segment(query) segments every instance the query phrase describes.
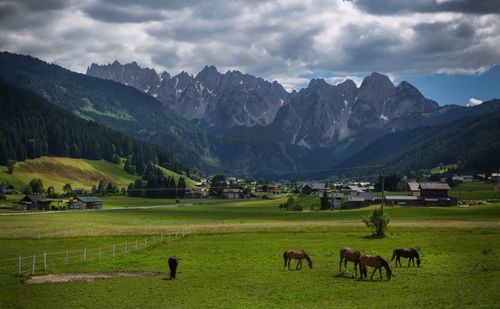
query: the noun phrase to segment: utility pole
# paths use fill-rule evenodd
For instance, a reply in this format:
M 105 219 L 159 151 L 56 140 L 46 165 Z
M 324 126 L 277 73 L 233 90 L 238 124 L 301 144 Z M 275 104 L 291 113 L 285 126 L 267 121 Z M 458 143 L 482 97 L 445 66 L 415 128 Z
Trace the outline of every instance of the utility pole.
M 383 214 L 383 210 L 385 198 L 384 185 L 385 180 L 384 169 L 385 169 L 383 166 L 382 171 L 382 175 L 381 173 L 382 179 L 382 195 L 381 210 Z

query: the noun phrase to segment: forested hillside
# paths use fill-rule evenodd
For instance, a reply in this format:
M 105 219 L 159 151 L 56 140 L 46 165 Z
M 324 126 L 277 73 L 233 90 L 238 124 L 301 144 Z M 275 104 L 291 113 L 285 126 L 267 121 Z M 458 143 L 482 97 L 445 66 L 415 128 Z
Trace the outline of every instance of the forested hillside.
M 451 164 L 458 163 L 461 170 L 474 172 L 499 170 L 500 166 L 500 112 L 487 114 L 477 117 L 470 117 L 458 120 L 442 126 L 415 129 L 391 134 L 379 139 L 350 159 L 339 165 L 344 168 L 364 165 L 364 166 L 381 164 L 385 165 L 387 170 L 404 173 L 432 168 L 441 164 Z M 361 172 L 367 173 L 367 169 Z
M 184 168 L 174 160 L 171 155 L 158 147 L 131 138 L 126 135 L 90 121 L 85 120 L 71 114 L 49 103 L 43 98 L 28 90 L 15 87 L 0 80 L 0 109 L 2 113 L 2 124 L 0 128 L 0 165 L 6 165 L 8 160 L 20 161 L 43 156 L 52 156 L 81 158 L 97 160 L 104 159 L 111 162 L 117 162 L 122 157 L 129 157 L 130 163 L 134 165 L 136 173 L 141 174 L 146 163 L 151 161 L 171 170 L 181 172 Z

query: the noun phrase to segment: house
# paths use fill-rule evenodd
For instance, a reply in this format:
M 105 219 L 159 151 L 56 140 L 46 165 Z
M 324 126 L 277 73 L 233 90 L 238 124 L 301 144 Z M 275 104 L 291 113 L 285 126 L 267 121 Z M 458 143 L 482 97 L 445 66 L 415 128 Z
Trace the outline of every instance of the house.
M 450 190 L 450 186 L 446 183 L 424 182 L 423 182 L 419 184 L 420 194 L 420 196 L 426 198 L 426 197 L 431 198 L 429 197 L 436 198 L 447 198 L 448 196 L 448 191 Z
M 322 193 L 326 188 L 326 184 L 317 182 L 313 183 L 307 183 L 302 186 L 301 190 L 303 194 L 310 195 L 314 194 L 318 195 Z
M 465 182 L 472 182 L 474 181 L 474 177 L 471 175 L 455 175 L 457 176 L 453 176 L 452 179 L 454 181 L 467 183 Z
M 490 179 L 493 182 L 500 182 L 500 172 L 495 172 L 491 174 Z
M 372 201 L 374 200 L 374 196 L 372 193 L 366 192 L 360 191 L 362 192 L 350 192 L 349 195 L 349 200 L 362 199 L 366 201 Z
M 73 188 L 68 190 L 68 195 L 75 196 L 83 194 L 85 190 L 84 188 Z
M 71 203 L 71 208 L 84 210 L 85 209 L 102 209 L 102 202 L 99 198 L 90 196 L 85 196 L 87 197 L 76 197 L 76 202 Z
M 239 189 L 224 189 L 223 192 L 223 197 L 227 199 L 237 199 L 241 198 L 241 190 Z
M 417 182 L 408 182 L 407 184 L 408 190 L 412 196 L 420 196 L 420 192 L 419 183 Z
M 15 188 L 12 185 L 8 184 L 1 184 L 0 187 L 0 193 L 5 194 L 13 194 L 15 192 Z
M 189 189 L 189 188 L 185 190 L 184 198 L 189 199 L 199 199 L 204 198 L 204 194 L 202 190 L 194 188 L 195 189 Z
M 41 209 L 47 210 L 51 209 L 52 203 L 53 202 L 62 202 L 59 200 L 47 199 L 45 196 L 37 194 L 32 194 L 34 195 L 25 195 L 23 199 L 18 202 L 13 208 L 20 210 L 29 210 L 36 209 L 43 210 Z
M 278 184 L 272 183 L 274 184 L 268 184 L 267 187 L 267 192 L 275 194 L 278 194 L 280 191 L 281 186 L 282 185 Z
M 411 206 L 425 205 L 425 202 L 417 195 L 412 195 L 408 196 L 385 196 L 384 201 L 385 204 L 390 205 L 413 205 Z

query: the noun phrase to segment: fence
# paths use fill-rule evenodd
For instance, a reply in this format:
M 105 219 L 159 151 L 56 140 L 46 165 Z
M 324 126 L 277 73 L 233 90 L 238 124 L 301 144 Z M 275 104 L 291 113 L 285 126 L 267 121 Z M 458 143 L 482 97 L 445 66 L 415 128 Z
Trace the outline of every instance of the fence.
M 165 242 L 177 240 L 183 238 L 187 234 L 188 230 L 183 230 L 179 232 L 174 232 L 151 235 L 142 238 L 109 245 L 90 248 L 84 248 L 77 250 L 67 250 L 59 252 L 44 252 L 41 254 L 35 254 L 28 256 L 19 256 L 15 258 L 4 259 L 0 260 L 0 274 L 12 274 L 16 273 L 20 275 L 27 273 L 33 275 L 41 271 L 45 272 L 51 269 L 68 265 L 80 263 L 100 262 L 105 259 L 108 259 L 134 252 L 138 252 Z

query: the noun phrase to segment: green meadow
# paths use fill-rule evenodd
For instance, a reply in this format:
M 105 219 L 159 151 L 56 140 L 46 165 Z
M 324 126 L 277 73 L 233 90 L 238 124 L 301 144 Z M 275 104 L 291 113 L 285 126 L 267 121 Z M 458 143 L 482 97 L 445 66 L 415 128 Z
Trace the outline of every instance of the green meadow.
M 371 239 L 369 230 L 361 224 L 361 217 L 369 215 L 373 208 L 343 211 L 281 211 L 278 206 L 284 199 L 273 200 L 211 201 L 201 205 L 174 207 L 114 209 L 110 210 L 0 215 L 0 308 L 79 308 L 83 307 L 126 308 L 196 308 L 205 307 L 228 308 L 284 308 L 367 307 L 499 307 L 497 291 L 500 286 L 500 207 L 499 203 L 473 207 L 384 207 L 391 220 L 388 235 L 385 239 Z M 389 260 L 395 247 L 413 247 L 418 249 L 422 257 L 422 268 L 407 267 L 405 258 L 402 267 L 395 268 L 392 262 L 393 279 L 379 280 L 378 271 L 372 280 L 351 278 L 353 264 L 349 264 L 349 273 L 338 273 L 339 249 L 345 246 L 355 247 L 367 254 L 380 255 Z M 17 275 L 17 256 L 27 257 L 36 254 L 38 263 L 44 252 L 48 252 L 48 268 L 46 272 L 37 267 L 36 275 L 46 274 L 124 271 L 144 271 L 161 272 L 157 276 L 31 285 L 23 284 L 30 274 Z M 284 270 L 282 253 L 287 249 L 305 249 L 314 261 L 313 268 Z M 171 255 L 179 256 L 180 263 L 177 280 L 167 280 L 166 258 Z M 145 237 L 149 246 L 138 251 L 132 250 L 136 240 L 142 246 Z M 62 262 L 65 250 L 70 252 L 70 263 L 66 265 Z M 115 243 L 117 255 L 112 258 L 110 248 Z M 89 257 L 83 262 L 82 251 L 86 247 Z M 101 247 L 104 258 L 99 261 L 96 255 Z M 174 239 L 175 232 L 185 234 L 184 238 Z M 23 270 L 29 267 L 30 259 L 24 259 Z M 128 244 L 129 254 L 124 254 L 124 244 Z M 158 242 L 162 233 L 165 241 Z M 157 245 L 152 246 L 154 236 Z

